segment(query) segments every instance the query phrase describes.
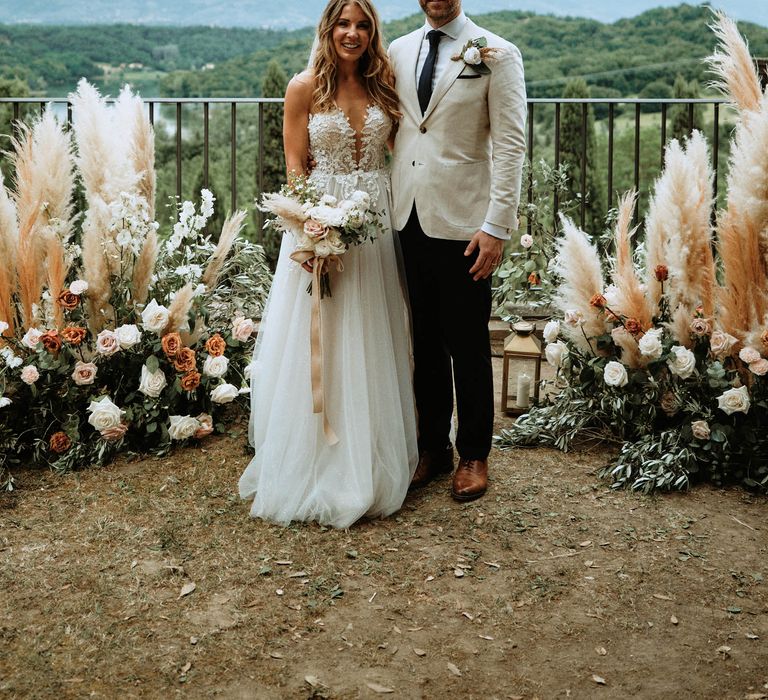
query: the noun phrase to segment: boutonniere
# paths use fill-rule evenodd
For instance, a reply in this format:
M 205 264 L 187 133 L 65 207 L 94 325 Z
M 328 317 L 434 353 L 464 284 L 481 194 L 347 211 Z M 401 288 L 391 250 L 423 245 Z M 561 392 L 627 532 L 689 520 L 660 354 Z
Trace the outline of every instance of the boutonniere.
M 459 54 L 451 57 L 453 61 L 462 61 L 478 74 L 490 74 L 491 70 L 484 62 L 487 58 L 495 52 L 495 49 L 487 47 L 487 39 L 483 37 L 469 40 L 464 46 Z

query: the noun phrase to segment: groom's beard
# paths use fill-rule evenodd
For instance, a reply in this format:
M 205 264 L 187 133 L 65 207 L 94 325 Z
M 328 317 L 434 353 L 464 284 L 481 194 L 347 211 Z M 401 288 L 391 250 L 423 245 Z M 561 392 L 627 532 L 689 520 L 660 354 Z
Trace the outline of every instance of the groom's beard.
M 444 23 L 453 19 L 458 16 L 461 10 L 461 0 L 419 0 L 419 3 L 424 13 L 433 21 Z

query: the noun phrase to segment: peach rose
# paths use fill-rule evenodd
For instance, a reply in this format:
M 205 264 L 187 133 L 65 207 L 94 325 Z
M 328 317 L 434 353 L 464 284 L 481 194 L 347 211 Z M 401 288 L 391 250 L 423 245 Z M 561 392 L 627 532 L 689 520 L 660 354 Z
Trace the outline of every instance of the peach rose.
M 67 434 L 62 431 L 58 431 L 50 436 L 49 441 L 49 446 L 52 451 L 58 454 L 66 452 L 72 446 L 71 440 Z
M 127 432 L 128 426 L 125 422 L 120 422 L 118 425 L 106 428 L 100 431 L 100 434 L 103 439 L 110 442 L 114 442 L 120 440 L 125 434 Z
M 174 366 L 178 372 L 183 373 L 189 372 L 196 369 L 196 357 L 195 352 L 191 348 L 183 347 L 176 354 L 174 358 Z
M 642 326 L 639 320 L 634 318 L 628 318 L 624 323 L 626 330 L 633 335 L 636 335 L 642 332 Z
M 97 373 L 97 367 L 94 363 L 78 361 L 71 376 L 75 383 L 79 386 L 93 384 Z
M 593 307 L 601 309 L 606 306 L 606 301 L 605 297 L 601 294 L 597 293 L 592 296 L 589 303 Z
M 65 327 L 61 332 L 61 336 L 64 341 L 70 345 L 79 346 L 85 338 L 87 334 L 86 329 L 75 326 L 71 326 L 69 327 Z
M 194 432 L 193 437 L 197 439 L 201 439 L 207 436 L 213 432 L 213 419 L 209 414 L 201 413 L 196 418 L 200 425 L 200 427 Z
M 217 332 L 207 340 L 205 344 L 205 348 L 208 353 L 213 356 L 219 356 L 223 355 L 226 349 L 226 341 Z
M 61 292 L 57 298 L 58 305 L 67 310 L 73 310 L 80 304 L 80 297 L 67 289 Z
M 181 388 L 186 391 L 194 391 L 199 386 L 201 379 L 201 374 L 195 370 L 191 370 L 183 375 L 180 379 Z
M 164 334 L 161 341 L 162 348 L 167 357 L 174 358 L 178 352 L 183 346 L 179 333 L 175 332 Z
M 689 327 L 692 334 L 699 337 L 711 335 L 712 331 L 712 324 L 710 319 L 698 317 L 692 320 Z

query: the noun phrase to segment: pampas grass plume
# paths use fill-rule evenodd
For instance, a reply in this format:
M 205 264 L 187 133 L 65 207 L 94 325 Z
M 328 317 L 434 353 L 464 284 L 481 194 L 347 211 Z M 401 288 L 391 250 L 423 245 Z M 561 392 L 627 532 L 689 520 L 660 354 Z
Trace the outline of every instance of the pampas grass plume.
M 243 210 L 240 210 L 231 215 L 225 220 L 219 240 L 216 248 L 209 259 L 208 264 L 201 280 L 208 290 L 213 289 L 216 285 L 220 271 L 236 237 L 242 228 L 247 212 Z
M 149 288 L 158 253 L 158 241 L 156 232 L 153 230 L 148 233 L 140 254 L 135 263 L 132 282 L 132 297 L 133 303 L 143 305 L 147 300 Z
M 168 308 L 168 315 L 169 319 L 166 327 L 165 332 L 173 332 L 178 331 L 181 327 L 186 325 L 188 313 L 191 307 L 194 296 L 195 287 L 194 283 L 189 282 L 177 292 Z

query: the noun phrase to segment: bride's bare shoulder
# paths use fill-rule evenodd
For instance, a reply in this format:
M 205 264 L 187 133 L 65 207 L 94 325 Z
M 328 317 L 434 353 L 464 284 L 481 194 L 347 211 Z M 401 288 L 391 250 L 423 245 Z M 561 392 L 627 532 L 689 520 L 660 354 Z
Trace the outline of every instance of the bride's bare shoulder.
M 308 107 L 311 103 L 314 89 L 314 82 L 313 75 L 310 70 L 306 70 L 301 73 L 294 75 L 288 84 L 285 95 L 286 104 Z

